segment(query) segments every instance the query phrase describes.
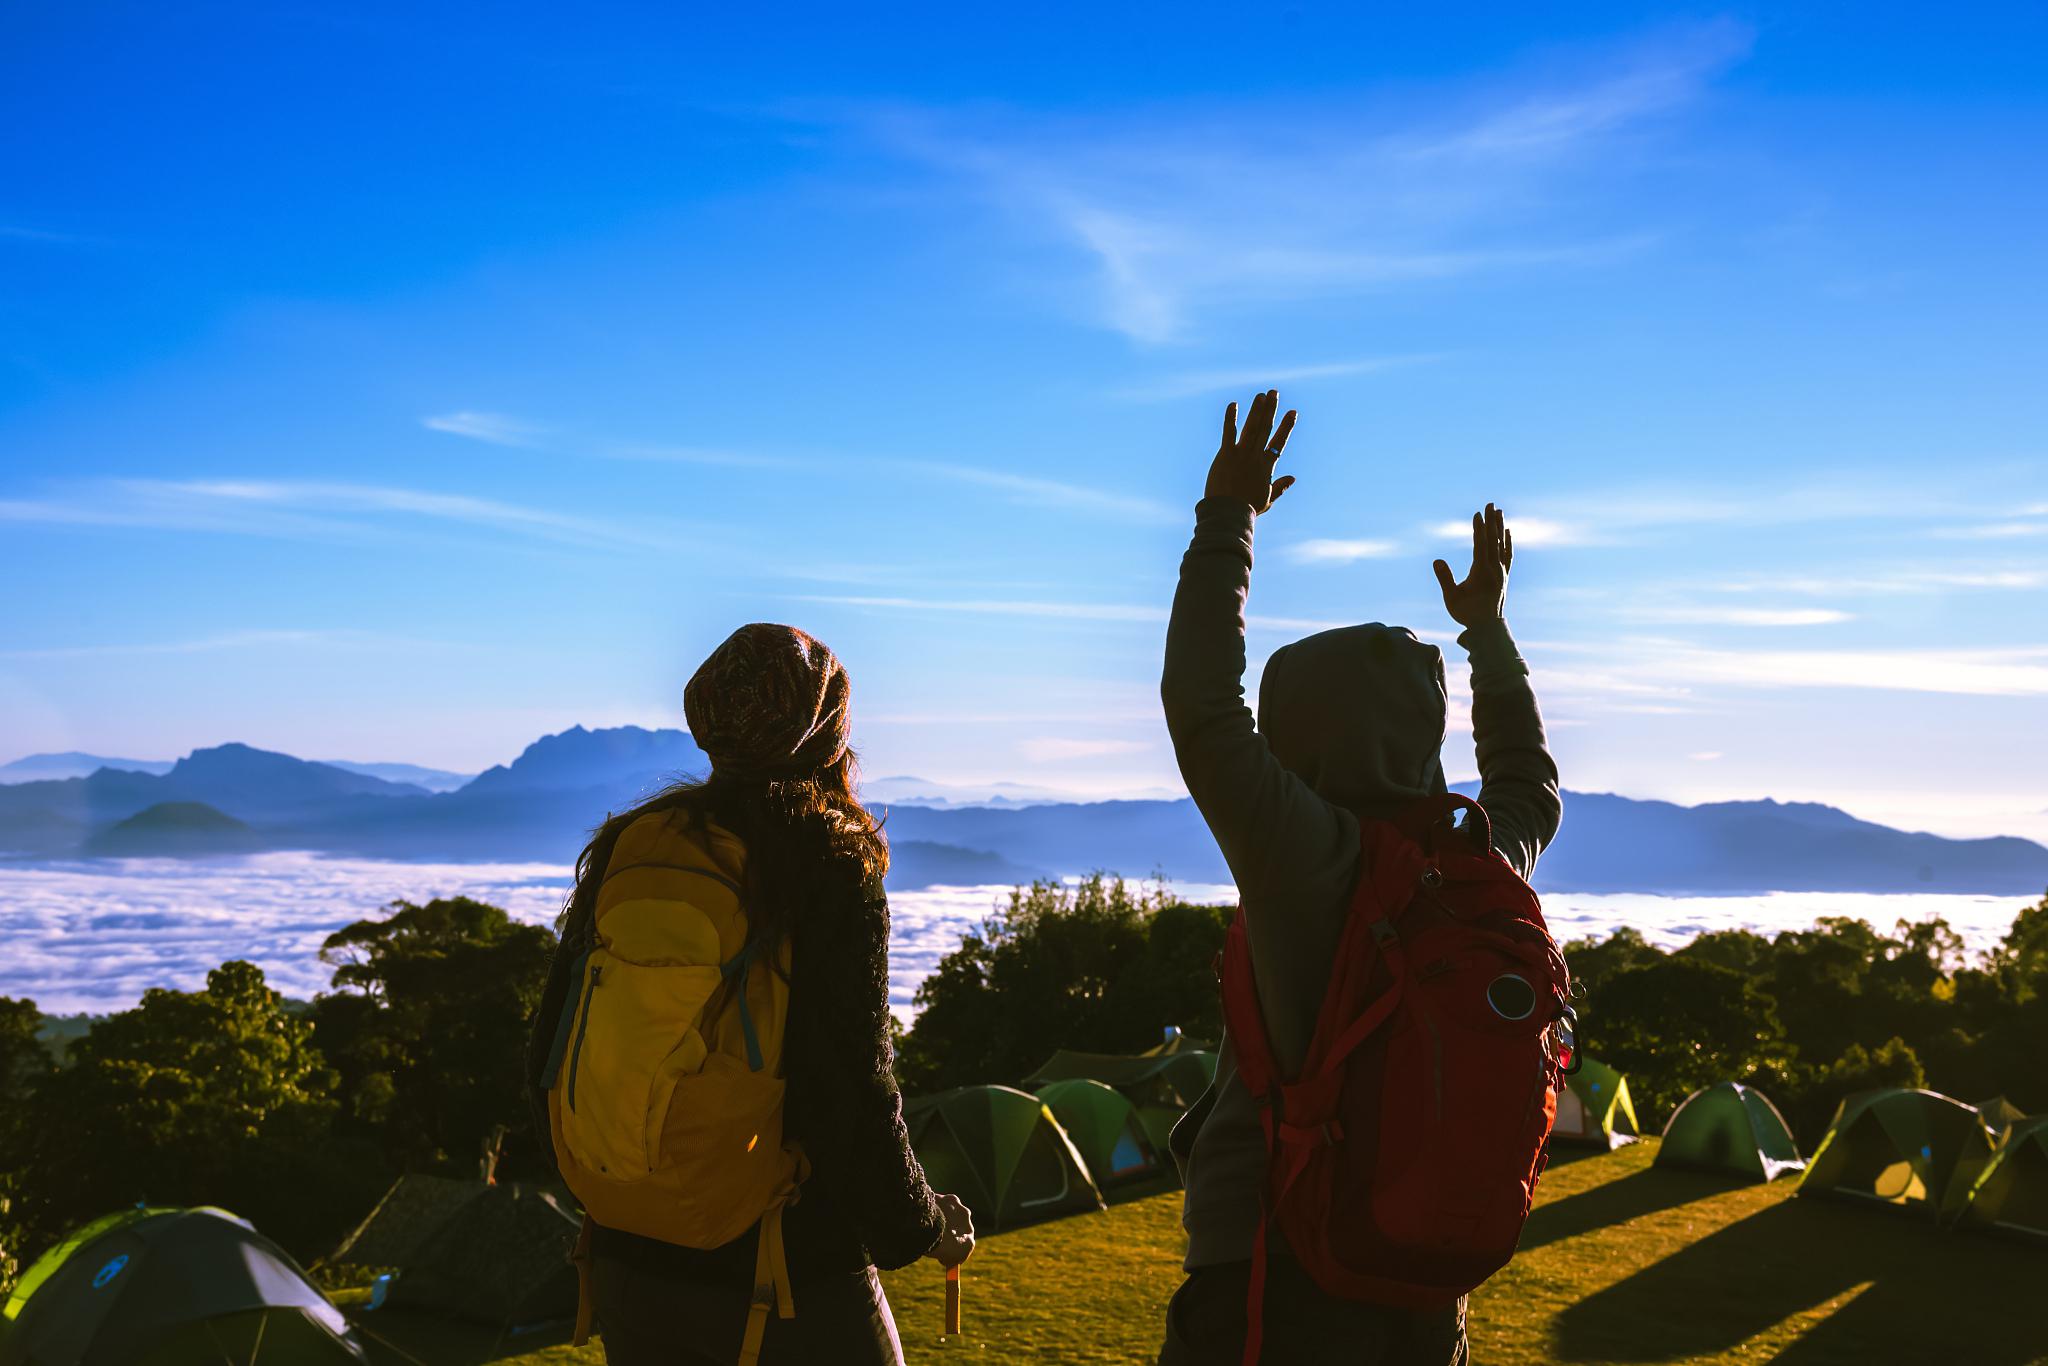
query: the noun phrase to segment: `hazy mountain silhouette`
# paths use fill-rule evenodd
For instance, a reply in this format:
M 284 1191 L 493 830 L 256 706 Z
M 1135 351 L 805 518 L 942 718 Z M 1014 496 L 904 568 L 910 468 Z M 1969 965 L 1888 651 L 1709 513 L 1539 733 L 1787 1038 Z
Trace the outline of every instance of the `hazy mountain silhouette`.
M 568 863 L 600 820 L 672 780 L 706 772 L 707 758 L 683 730 L 575 728 L 537 740 L 516 758 L 446 793 L 233 743 L 193 753 L 160 775 L 105 768 L 86 776 L 0 785 L 0 852 L 20 858 L 75 858 L 135 849 L 136 828 L 115 834 L 121 823 L 166 803 L 199 803 L 245 827 L 260 846 L 380 858 Z M 1801 890 L 2037 895 L 2048 882 L 2048 847 L 2010 836 L 1963 840 L 1898 831 L 1823 805 L 1764 800 L 1693 805 L 1568 792 L 1563 830 L 1539 868 L 1539 889 L 1599 892 L 1724 893 Z M 1199 815 L 1187 800 L 1022 803 L 1012 788 L 1001 805 L 923 805 L 898 798 L 885 804 L 898 888 L 947 883 L 999 883 L 1103 869 L 1141 878 L 1158 872 L 1181 882 L 1228 882 L 1230 877 Z M 162 813 L 142 825 L 151 853 L 219 853 L 220 828 L 189 812 L 175 819 Z M 879 787 L 958 802 L 961 794 L 914 778 L 892 778 Z
M 327 759 L 314 762 L 398 784 L 416 786 L 431 792 L 453 791 L 470 782 L 476 775 L 455 772 L 407 763 L 367 763 L 343 760 Z
M 174 766 L 171 760 L 141 760 L 105 757 L 74 751 L 33 754 L 0 766 L 0 784 L 8 784 L 84 777 L 102 768 L 158 774 L 167 773 Z
M 179 801 L 156 804 L 89 837 L 84 850 L 90 856 L 121 857 L 190 857 L 253 852 L 267 847 L 265 838 L 245 823 L 204 803 Z

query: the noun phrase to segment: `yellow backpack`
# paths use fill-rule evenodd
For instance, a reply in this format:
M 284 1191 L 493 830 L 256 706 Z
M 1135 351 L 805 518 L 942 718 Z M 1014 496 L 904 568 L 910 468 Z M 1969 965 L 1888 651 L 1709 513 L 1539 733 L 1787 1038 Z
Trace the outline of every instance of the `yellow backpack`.
M 795 1314 L 781 1236 L 781 1210 L 795 1199 L 809 1168 L 799 1145 L 784 1142 L 782 1052 L 788 1002 L 788 943 L 777 948 L 777 973 L 751 940 L 740 896 L 744 849 L 731 833 L 681 811 L 645 815 L 622 831 L 603 874 L 586 953 L 577 965 L 544 1075 L 553 1144 L 561 1174 L 589 1216 L 577 1252 L 586 1273 L 589 1222 L 697 1249 L 718 1248 L 760 1224 L 754 1295 L 740 1359 L 744 1366 L 755 1363 L 771 1308 L 787 1319 Z M 591 1304 L 586 1277 L 575 1342 L 588 1337 Z

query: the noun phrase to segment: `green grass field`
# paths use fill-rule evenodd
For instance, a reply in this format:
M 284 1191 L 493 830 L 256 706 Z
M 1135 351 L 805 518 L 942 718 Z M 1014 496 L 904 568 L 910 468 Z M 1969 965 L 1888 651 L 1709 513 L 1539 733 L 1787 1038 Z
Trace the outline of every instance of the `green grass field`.
M 1473 1297 L 1473 1360 L 1481 1366 L 1547 1363 L 1777 1363 L 1781 1366 L 1867 1365 L 2020 1366 L 2048 1361 L 2048 1249 L 1944 1231 L 1886 1211 L 1791 1198 L 1791 1182 L 1765 1187 L 1650 1167 L 1652 1142 L 1559 1164 L 1549 1171 L 1516 1261 Z M 1102 1215 L 1073 1218 L 986 1239 L 966 1270 L 964 1334 L 941 1337 L 942 1277 L 930 1262 L 885 1277 L 909 1362 L 1141 1363 L 1154 1359 L 1164 1303 L 1177 1283 L 1182 1242 L 1177 1191 L 1122 1202 Z M 496 1344 L 491 1333 L 391 1315 L 367 1315 L 362 1321 L 425 1365 L 600 1363 L 600 1348 L 571 1349 L 562 1334 Z

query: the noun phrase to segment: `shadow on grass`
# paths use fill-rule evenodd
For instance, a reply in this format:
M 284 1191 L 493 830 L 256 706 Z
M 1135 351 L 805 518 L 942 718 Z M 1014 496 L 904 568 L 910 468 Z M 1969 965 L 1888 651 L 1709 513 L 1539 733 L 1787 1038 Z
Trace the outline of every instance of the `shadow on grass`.
M 1552 1140 L 1548 1148 L 1547 1170 L 1553 1170 L 1590 1159 L 1609 1157 L 1632 1146 L 1627 1144 L 1612 1148 L 1590 1143 Z
M 1670 1208 L 1717 1196 L 1753 1183 L 1741 1179 L 1652 1166 L 1535 1208 L 1524 1228 L 1517 1251 L 1524 1252 Z
M 567 1320 L 548 1323 L 523 1332 L 510 1332 L 437 1315 L 400 1310 L 366 1311 L 350 1309 L 347 1316 L 366 1340 L 371 1366 L 480 1366 L 568 1343 L 573 1334 L 573 1324 Z
M 1849 1296 L 1843 1304 L 1770 1360 L 1783 1366 L 1821 1366 L 1825 1363 L 1957 1361 L 1976 1366 L 2027 1366 L 2048 1356 L 2048 1319 L 2038 1312 L 2038 1288 L 2048 1273 L 2048 1256 L 2029 1248 L 1939 1230 L 1907 1215 L 1794 1198 L 1732 1224 L 1564 1310 L 1556 1322 L 1558 1356 L 1565 1361 L 1662 1362 L 1724 1353 L 1796 1315 Z

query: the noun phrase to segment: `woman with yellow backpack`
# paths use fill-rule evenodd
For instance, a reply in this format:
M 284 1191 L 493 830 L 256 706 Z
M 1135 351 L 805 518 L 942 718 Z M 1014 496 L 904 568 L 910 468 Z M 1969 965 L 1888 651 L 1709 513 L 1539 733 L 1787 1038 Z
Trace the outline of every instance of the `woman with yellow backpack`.
M 644 1363 L 901 1363 L 900 1342 L 876 1272 L 928 1257 L 955 1268 L 973 1251 L 972 1221 L 961 1200 L 932 1192 L 909 1145 L 894 1075 L 887 996 L 886 840 L 854 794 L 855 758 L 848 746 L 848 676 L 828 648 L 794 627 L 757 624 L 737 630 L 702 665 L 685 690 L 685 712 L 694 740 L 712 759 L 708 778 L 678 783 L 602 824 L 579 859 L 576 885 L 559 922 L 561 945 L 534 1025 L 528 1071 L 562 1177 L 587 1211 L 578 1253 L 584 1287 L 577 1342 L 595 1327 L 616 1366 Z

